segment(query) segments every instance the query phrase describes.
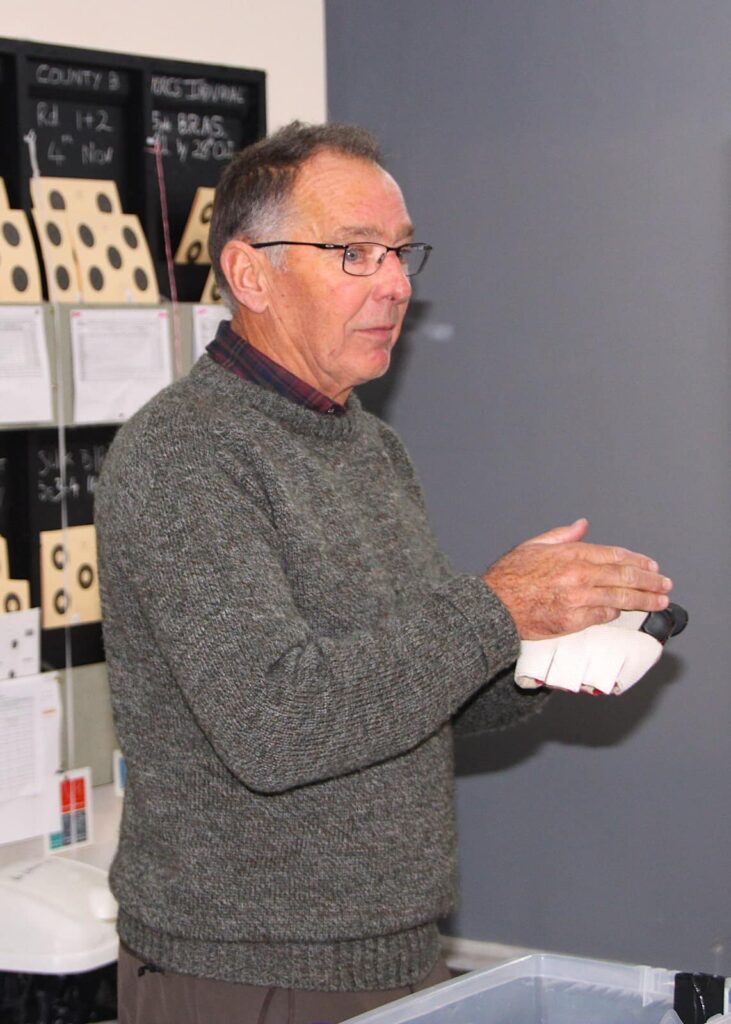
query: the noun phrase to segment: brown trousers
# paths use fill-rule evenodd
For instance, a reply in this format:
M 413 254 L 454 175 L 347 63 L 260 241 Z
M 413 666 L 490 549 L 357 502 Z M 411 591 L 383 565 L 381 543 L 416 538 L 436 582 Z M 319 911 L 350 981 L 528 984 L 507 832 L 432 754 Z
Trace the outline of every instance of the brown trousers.
M 390 990 L 354 992 L 320 992 L 231 983 L 154 970 L 121 944 L 118 969 L 118 1024 L 337 1024 L 357 1015 L 449 979 L 450 973 L 444 961 L 440 960 L 425 979 L 414 985 Z

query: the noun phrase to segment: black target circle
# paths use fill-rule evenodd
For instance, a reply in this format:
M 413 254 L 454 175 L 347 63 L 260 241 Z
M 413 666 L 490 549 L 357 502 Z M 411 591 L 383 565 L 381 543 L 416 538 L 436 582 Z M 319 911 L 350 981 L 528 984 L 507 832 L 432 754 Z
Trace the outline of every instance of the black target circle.
M 96 201 L 98 209 L 103 213 L 111 213 L 113 209 L 111 201 L 107 195 L 100 192 L 97 196 Z
M 65 201 L 63 196 L 58 190 L 52 190 L 49 195 L 50 206 L 56 210 L 64 210 L 66 207 Z
M 12 280 L 15 290 L 22 293 L 22 292 L 26 291 L 29 285 L 29 280 L 27 272 L 20 266 L 13 267 L 12 276 Z
M 15 247 L 20 244 L 20 235 L 15 225 L 9 222 L 4 222 L 2 229 L 3 235 L 7 243 L 12 246 Z
M 80 224 L 78 230 L 79 238 L 84 245 L 89 248 L 93 247 L 95 243 L 95 238 L 91 229 L 85 224 Z
M 64 291 L 70 287 L 70 276 L 67 269 L 62 266 L 56 267 L 55 276 L 56 282 L 59 288 Z
M 116 270 L 120 269 L 122 265 L 122 256 L 118 249 L 114 246 L 110 245 L 107 249 L 107 257 L 110 264 Z
M 61 544 L 56 544 L 52 550 L 51 555 L 51 560 L 53 565 L 56 569 L 61 570 L 65 567 L 67 560 L 67 555 L 65 547 Z
M 202 242 L 195 240 L 197 241 L 192 242 L 188 248 L 186 254 L 186 258 L 188 262 L 192 263 L 196 261 L 202 252 Z
M 70 604 L 70 600 L 69 596 L 65 590 L 61 589 L 56 592 L 53 599 L 53 606 L 58 615 L 64 615 L 67 611 Z
M 52 245 L 57 246 L 61 245 L 62 241 L 62 237 L 61 232 L 57 224 L 53 222 L 49 222 L 46 226 L 46 234 L 48 239 Z
M 3 604 L 5 613 L 11 613 L 21 611 L 21 603 L 18 595 L 11 593 L 6 595 Z
M 125 227 L 123 230 L 123 237 L 125 242 L 130 248 L 135 249 L 138 247 L 138 239 L 136 233 L 129 227 Z
M 92 267 L 89 272 L 89 281 L 93 289 L 98 292 L 104 288 L 104 277 L 101 271 L 98 267 Z
M 201 212 L 201 222 L 204 224 L 208 224 L 211 220 L 213 208 L 213 203 L 211 202 L 204 206 Z
M 145 271 L 141 268 L 136 268 L 134 272 L 134 280 L 137 287 L 140 291 L 146 291 L 149 286 L 149 280 Z
M 80 565 L 77 576 L 79 586 L 83 589 L 88 589 L 94 584 L 94 572 L 93 567 L 87 564 Z

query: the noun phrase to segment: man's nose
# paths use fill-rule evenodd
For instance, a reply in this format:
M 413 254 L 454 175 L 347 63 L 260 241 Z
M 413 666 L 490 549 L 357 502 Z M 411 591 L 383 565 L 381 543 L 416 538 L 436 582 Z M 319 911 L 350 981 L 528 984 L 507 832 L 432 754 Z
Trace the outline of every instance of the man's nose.
M 410 280 L 406 273 L 397 253 L 393 252 L 387 252 L 376 274 L 376 287 L 380 295 L 398 302 L 407 301 L 411 294 L 412 288 Z

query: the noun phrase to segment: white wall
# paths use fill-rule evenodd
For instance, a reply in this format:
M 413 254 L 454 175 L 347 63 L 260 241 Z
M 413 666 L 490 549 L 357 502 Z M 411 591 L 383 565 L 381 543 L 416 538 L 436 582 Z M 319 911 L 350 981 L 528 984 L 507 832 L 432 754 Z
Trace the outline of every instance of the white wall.
M 324 21 L 323 0 L 205 0 L 127 0 L 115 6 L 109 0 L 36 0 L 5 6 L 0 31 L 1 36 L 86 48 L 114 51 L 264 70 L 267 74 L 267 122 L 269 132 L 295 117 L 314 122 L 326 120 L 326 103 Z

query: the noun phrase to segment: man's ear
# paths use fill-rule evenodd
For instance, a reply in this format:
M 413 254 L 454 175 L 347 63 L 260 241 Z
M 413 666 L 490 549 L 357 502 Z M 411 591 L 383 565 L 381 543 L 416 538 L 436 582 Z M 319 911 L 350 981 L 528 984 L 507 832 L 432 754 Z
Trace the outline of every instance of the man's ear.
M 264 312 L 268 305 L 268 290 L 262 260 L 257 251 L 244 241 L 234 239 L 228 241 L 222 249 L 220 263 L 232 294 L 238 303 L 254 313 Z

